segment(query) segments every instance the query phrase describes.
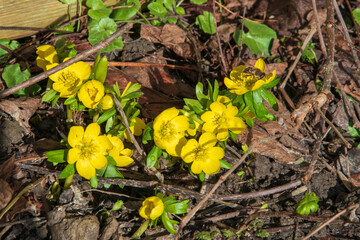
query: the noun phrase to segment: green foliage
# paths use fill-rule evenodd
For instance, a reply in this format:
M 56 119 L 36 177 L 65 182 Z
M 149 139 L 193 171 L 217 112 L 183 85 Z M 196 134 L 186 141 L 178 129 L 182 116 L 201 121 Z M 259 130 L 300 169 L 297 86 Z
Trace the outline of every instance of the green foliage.
M 115 6 L 133 6 L 131 7 L 126 7 L 113 10 L 110 17 L 114 19 L 115 20 L 128 20 L 133 17 L 137 13 L 140 8 L 140 1 L 138 0 L 122 0 Z
M 58 0 L 61 2 L 65 4 L 69 5 L 73 4 L 77 2 L 77 0 Z
M 242 31 L 242 41 L 245 45 L 249 47 L 250 51 L 254 54 L 258 54 L 264 57 L 270 56 L 270 48 L 272 40 L 277 37 L 276 33 L 274 30 L 263 24 L 253 22 L 248 20 L 244 20 L 244 25 L 249 31 L 246 33 Z M 240 45 L 241 39 L 241 30 L 236 30 L 233 37 L 237 44 Z
M 18 84 L 24 82 L 29 79 L 31 75 L 29 70 L 27 69 L 21 72 L 20 65 L 17 63 L 13 65 L 7 65 L 4 70 L 2 74 L 2 77 L 5 82 L 7 87 L 9 88 Z M 37 94 L 41 91 L 41 87 L 37 84 L 33 84 L 32 86 L 25 88 L 22 89 L 12 94 L 15 96 L 28 96 Z
M 205 11 L 204 10 L 203 15 L 197 15 L 195 24 L 200 26 L 198 27 L 206 33 L 209 34 L 215 34 L 215 29 L 214 18 L 213 14 L 207 11 Z
M 357 148 L 360 148 L 360 130 L 355 128 L 356 127 L 353 127 L 349 125 L 348 124 L 348 129 L 347 133 L 349 133 L 356 142 L 357 146 Z
M 246 104 L 249 108 L 251 112 L 255 115 L 257 119 L 264 122 L 270 119 L 271 120 L 275 119 L 275 117 L 271 114 L 268 111 L 265 107 L 263 103 L 263 99 L 265 99 L 270 104 L 273 109 L 277 111 L 278 110 L 278 106 L 276 100 L 272 95 L 272 94 L 263 88 L 259 88 L 259 89 L 245 93 L 243 96 L 244 96 L 244 100 Z
M 266 231 L 261 228 L 263 228 L 263 224 L 262 220 L 258 219 L 255 219 L 243 230 L 240 232 L 235 233 L 237 234 L 239 238 L 242 236 L 248 237 L 252 237 L 254 235 L 257 237 L 265 238 L 269 237 L 269 233 Z
M 54 165 L 59 163 L 63 163 L 67 161 L 66 158 L 67 158 L 67 154 L 68 150 L 66 149 L 63 149 L 59 150 L 55 150 L 47 152 L 45 155 L 48 159 L 46 160 L 55 164 Z
M 163 150 L 155 145 L 153 147 L 147 156 L 146 161 L 146 166 L 149 168 L 154 167 L 157 162 L 159 158 L 162 154 Z
M 356 23 L 360 25 L 360 8 L 357 8 L 353 10 L 352 13 L 356 22 Z
M 20 43 L 15 40 L 5 39 L 0 39 L 0 45 L 1 45 L 13 51 L 20 47 Z M 1 58 L 2 57 L 8 55 L 9 53 L 5 50 L 1 48 L 0 47 L 0 64 L 6 62 L 7 58 Z
M 70 176 L 75 173 L 75 165 L 73 164 L 67 164 L 66 166 L 60 174 L 59 177 L 59 179 L 64 179 Z
M 191 2 L 196 4 L 199 5 L 200 5 L 208 1 L 209 0 L 190 0 Z
M 311 193 L 313 194 L 309 195 L 308 190 L 305 194 L 305 197 L 297 204 L 295 208 L 295 212 L 302 215 L 309 215 L 311 210 L 311 212 L 315 212 L 318 210 L 319 206 L 318 204 L 319 200 L 315 193 Z
M 62 62 L 67 58 L 71 58 L 75 56 L 77 53 L 77 52 L 74 48 L 75 44 L 67 44 L 67 40 L 68 41 L 66 38 L 62 38 L 58 40 L 55 45 L 55 48 L 58 54 L 59 61 Z
M 303 62 L 308 62 L 313 65 L 316 63 L 317 65 L 318 61 L 316 55 L 314 51 L 315 43 L 308 43 L 308 44 L 305 48 L 303 52 L 301 57 Z M 299 42 L 298 45 L 301 46 L 302 44 L 303 43 Z

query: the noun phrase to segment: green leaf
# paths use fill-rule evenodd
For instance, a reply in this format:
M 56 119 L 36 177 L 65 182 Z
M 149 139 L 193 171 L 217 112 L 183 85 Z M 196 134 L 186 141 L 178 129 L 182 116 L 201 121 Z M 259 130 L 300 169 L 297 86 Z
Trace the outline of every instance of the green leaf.
M 117 202 L 115 203 L 110 211 L 110 212 L 119 210 L 123 208 L 124 204 L 125 203 L 121 200 L 117 200 L 119 201 L 115 201 Z
M 204 10 L 203 15 L 197 15 L 195 24 L 200 26 L 198 27 L 206 33 L 211 34 L 215 34 L 215 30 L 214 17 L 211 12 L 205 11 Z
M 263 99 L 260 93 L 259 89 L 253 91 L 253 100 L 255 112 L 256 117 L 261 118 L 263 118 L 268 112 L 266 108 L 265 108 L 263 103 Z
M 183 214 L 187 213 L 187 209 L 189 206 L 188 204 L 189 200 L 185 200 L 181 202 L 177 202 L 174 198 L 173 200 L 168 202 L 164 202 L 165 207 L 165 211 L 174 214 Z
M 108 167 L 109 165 L 112 166 L 116 166 L 117 163 L 116 162 L 113 158 L 114 157 L 112 157 L 108 155 L 107 154 L 106 158 L 108 162 Z
M 185 15 L 185 9 L 181 7 L 177 7 L 175 11 L 177 13 L 175 14 L 181 15 Z
M 202 183 L 205 179 L 205 174 L 202 170 L 202 172 L 198 174 L 199 179 Z
M 153 130 L 152 125 L 153 127 L 153 122 L 149 122 L 151 123 L 148 123 L 143 131 L 142 143 L 145 144 L 149 143 L 147 142 L 153 139 Z
M 214 81 L 214 86 L 212 100 L 215 101 L 216 101 L 219 93 L 219 85 L 217 80 Z
M 146 162 L 146 166 L 149 168 L 153 167 L 157 162 L 159 157 L 161 156 L 162 152 L 163 152 L 161 148 L 160 148 L 155 145 L 154 145 L 150 152 L 147 156 Z
M 116 114 L 116 109 L 114 108 L 111 109 L 106 111 L 98 118 L 97 123 L 100 124 L 106 121 L 110 118 Z
M 268 91 L 262 88 L 260 88 L 260 93 L 263 99 L 265 99 L 275 111 L 278 111 L 278 105 L 275 97 Z
M 95 189 L 97 189 L 98 185 L 98 181 L 97 176 L 93 176 L 95 177 L 90 178 L 90 186 Z
M 349 125 L 348 124 L 348 129 L 347 133 L 348 133 L 354 138 L 360 137 L 360 133 L 359 130 L 354 127 L 353 127 Z
M 164 226 L 167 230 L 169 232 L 173 234 L 176 234 L 177 231 L 174 229 L 173 224 L 179 223 L 177 221 L 173 220 L 170 219 L 167 212 L 164 211 L 162 215 L 161 216 L 161 220 Z
M 122 36 L 120 36 L 120 37 L 116 39 L 112 42 L 109 45 L 109 46 L 101 50 L 101 52 L 110 52 L 117 49 L 119 50 L 123 49 L 124 45 L 122 38 Z
M 131 7 L 126 7 L 118 9 L 113 10 L 112 15 L 111 13 L 111 18 L 115 20 L 128 20 L 134 16 L 135 16 L 138 11 L 140 8 L 140 1 L 138 0 L 124 0 L 115 6 L 133 6 Z
M 58 0 L 61 2 L 65 4 L 69 5 L 73 4 L 77 2 L 77 0 Z
M 221 166 L 221 167 L 227 169 L 231 169 L 232 168 L 232 164 L 227 162 L 228 161 L 226 161 L 222 159 L 220 160 Z
M 103 18 L 99 21 L 95 20 L 91 20 L 87 26 L 89 30 L 89 37 L 88 39 L 91 44 L 94 45 L 109 36 L 116 31 L 117 26 L 113 19 L 108 18 Z
M 117 166 L 108 165 L 105 172 L 104 177 L 109 178 L 123 178 L 123 176 L 116 167 Z
M 108 133 L 113 126 L 114 124 L 114 117 L 109 118 L 106 122 L 105 128 L 105 132 Z
M 59 177 L 59 179 L 64 179 L 70 176 L 75 173 L 75 168 L 74 164 L 68 164 L 63 170 L 60 174 Z
M 274 80 L 268 83 L 263 85 L 262 87 L 265 88 L 271 88 L 277 85 L 280 79 L 276 77 L 275 76 Z
M 319 200 L 315 193 L 312 193 L 310 196 L 307 191 L 305 194 L 305 196 L 297 205 L 295 209 L 296 213 L 303 215 L 309 215 L 311 210 L 311 212 L 316 212 L 318 209 L 319 208 L 318 203 Z
M 86 6 L 92 9 L 97 10 L 103 8 L 105 8 L 106 7 L 103 2 L 102 0 L 87 0 L 86 2 Z
M 2 72 L 2 77 L 5 82 L 7 87 L 9 88 L 23 82 L 27 80 L 31 75 L 28 69 L 21 71 L 20 66 L 17 62 L 16 64 L 12 65 L 7 65 L 4 69 L 3 74 Z M 22 89 L 14 93 L 13 95 L 17 96 L 21 96 L 28 95 L 25 88 Z
M 274 38 L 277 38 L 276 32 L 272 29 L 265 25 L 247 20 L 245 20 L 244 23 L 245 27 L 249 30 L 247 33 L 243 32 L 242 35 L 242 42 L 249 47 L 250 51 L 254 54 L 258 54 L 266 57 L 270 56 L 270 51 L 269 53 L 271 42 Z M 233 37 L 237 44 L 240 45 L 241 30 L 236 30 Z
M 68 150 L 66 149 L 62 149 L 60 150 L 56 150 L 50 151 L 45 154 L 46 157 L 48 157 L 47 161 L 55 163 L 63 163 L 67 161 L 67 158 L 66 160 Z
M 14 50 L 20 47 L 20 43 L 15 40 L 10 41 L 10 39 L 0 39 L 0 45 L 1 45 L 8 48 L 8 49 L 13 50 Z M 1 48 L 0 49 L 0 57 L 5 55 L 10 54 L 7 51 Z M 2 63 L 6 61 L 6 58 L 2 60 L 0 60 L 1 61 L 0 63 Z
M 76 96 L 72 96 L 68 98 L 67 98 L 64 103 L 64 105 L 69 105 L 75 103 L 73 102 L 77 102 Z
M 100 8 L 102 9 L 93 10 L 95 9 L 90 9 L 88 12 L 88 16 L 95 20 L 100 20 L 100 19 L 109 17 L 112 11 L 110 8 Z
M 360 8 L 357 8 L 353 10 L 352 13 L 356 22 L 356 23 L 360 25 Z
M 250 128 L 254 127 L 254 122 L 252 118 L 248 118 L 246 119 L 245 120 L 245 121 L 249 127 L 252 127 Z
M 155 1 L 157 2 L 151 2 L 148 6 L 148 8 L 150 12 L 150 14 L 154 15 L 156 17 L 163 17 L 167 15 L 167 10 L 163 4 L 159 1 Z
M 248 91 L 250 92 L 246 92 L 243 96 L 244 96 L 244 100 L 247 107 L 249 107 L 250 111 L 254 113 L 256 116 L 255 111 L 253 98 L 253 94 L 252 91 Z
M 191 2 L 195 4 L 200 5 L 208 1 L 209 0 L 190 0 Z

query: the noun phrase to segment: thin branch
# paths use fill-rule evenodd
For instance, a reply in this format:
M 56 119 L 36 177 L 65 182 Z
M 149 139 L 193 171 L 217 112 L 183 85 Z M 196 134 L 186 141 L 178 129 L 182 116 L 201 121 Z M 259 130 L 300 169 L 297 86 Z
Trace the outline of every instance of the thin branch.
M 228 67 L 222 50 L 221 43 L 218 31 L 216 18 L 215 5 L 216 0 L 213 0 L 212 3 L 212 10 L 214 18 L 214 22 L 216 34 L 219 50 L 221 58 L 221 59 L 224 69 L 225 74 L 228 74 Z
M 106 47 L 113 41 L 122 35 L 122 34 L 133 26 L 133 23 L 128 23 L 104 40 L 100 42 L 91 48 L 64 62 L 51 69 L 48 70 L 38 75 L 31 78 L 26 81 L 16 85 L 1 92 L 0 93 L 0 99 L 9 96 L 17 91 L 30 86 L 41 81 L 41 80 L 45 79 L 56 72 L 65 68 L 89 56 Z

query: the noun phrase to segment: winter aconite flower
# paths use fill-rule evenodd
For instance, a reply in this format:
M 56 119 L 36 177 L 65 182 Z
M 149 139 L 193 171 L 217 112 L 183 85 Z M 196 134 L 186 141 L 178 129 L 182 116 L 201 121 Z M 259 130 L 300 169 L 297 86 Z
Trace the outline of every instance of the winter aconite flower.
M 47 70 L 47 65 L 50 65 L 54 63 L 59 63 L 58 55 L 57 52 L 53 46 L 49 45 L 43 45 L 38 47 L 36 53 L 38 56 L 36 59 L 37 66 L 41 68 L 45 71 Z
M 231 104 L 225 105 L 219 102 L 213 102 L 210 106 L 211 111 L 208 111 L 201 115 L 201 119 L 205 122 L 202 129 L 205 132 L 210 132 L 216 134 L 217 139 L 221 141 L 225 141 L 229 136 L 228 129 L 236 134 L 240 134 L 245 130 L 246 126 L 242 119 L 234 116 L 238 113 L 238 108 Z
M 102 108 L 102 110 L 106 111 L 107 110 L 111 109 L 114 105 L 114 103 L 113 99 L 110 94 L 105 94 L 105 95 L 101 100 L 100 104 Z
M 72 147 L 69 151 L 67 157 L 68 164 L 72 164 L 76 163 L 76 169 L 79 174 L 83 177 L 87 179 L 94 177 L 96 173 L 96 169 L 104 169 L 107 165 L 107 160 L 105 156 L 113 147 L 109 139 L 105 135 L 99 136 L 100 132 L 100 126 L 96 123 L 92 123 L 86 128 L 85 132 L 83 127 L 79 126 L 75 126 L 71 127 L 68 137 L 68 144 Z
M 275 79 L 276 73 L 276 69 L 272 73 L 266 74 L 265 73 L 266 66 L 264 61 L 262 59 L 258 59 L 254 67 L 248 67 L 241 65 L 232 70 L 230 74 L 230 78 L 225 77 L 224 82 L 228 89 L 229 88 L 230 92 L 240 95 L 244 94 L 249 91 L 253 91 L 259 88 L 263 85 L 269 83 Z
M 136 124 L 132 126 L 130 126 L 130 129 L 134 136 L 141 136 L 143 129 L 145 129 L 146 125 L 144 121 L 141 119 L 137 117 L 134 118 L 130 121 Z M 129 130 L 126 130 L 124 136 L 127 141 L 132 142 L 132 140 L 128 131 Z
M 153 220 L 159 217 L 163 214 L 164 210 L 164 204 L 162 200 L 159 197 L 155 196 L 151 196 L 153 197 L 146 198 L 143 202 L 141 207 L 139 211 L 140 216 L 146 219 L 150 219 Z
M 161 113 L 155 118 L 153 126 L 154 132 L 154 139 L 155 143 L 159 148 L 164 149 L 172 156 L 179 156 L 182 147 L 186 142 L 185 136 L 185 132 L 189 127 L 189 122 L 187 117 L 183 115 L 179 116 L 179 110 L 174 107 L 165 110 Z
M 84 62 L 80 61 L 69 66 L 53 74 L 49 77 L 53 82 L 53 89 L 60 92 L 60 97 L 70 97 L 76 94 L 75 90 L 83 83 L 83 81 L 88 79 L 91 73 L 90 65 Z M 58 65 L 58 63 L 54 63 L 46 66 L 47 70 L 48 70 Z
M 196 174 L 202 173 L 202 171 L 206 174 L 215 174 L 219 172 L 220 168 L 220 161 L 224 156 L 224 150 L 219 147 L 214 147 L 217 142 L 216 136 L 212 133 L 206 132 L 200 136 L 198 143 L 195 139 L 189 139 L 183 147 L 181 151 L 181 158 L 187 163 L 192 163 L 191 167 L 191 171 Z
M 78 97 L 81 102 L 88 108 L 93 109 L 99 104 L 104 95 L 104 89 L 105 91 L 103 84 L 99 81 L 95 80 L 91 80 L 86 82 L 86 83 L 82 85 L 78 93 Z
M 131 157 L 133 153 L 132 149 L 124 148 L 124 145 L 120 138 L 116 136 L 111 136 L 109 133 L 107 136 L 111 143 L 112 143 L 113 147 L 109 152 L 109 154 L 116 162 L 116 166 L 120 167 L 124 167 L 129 165 L 130 164 L 134 161 Z

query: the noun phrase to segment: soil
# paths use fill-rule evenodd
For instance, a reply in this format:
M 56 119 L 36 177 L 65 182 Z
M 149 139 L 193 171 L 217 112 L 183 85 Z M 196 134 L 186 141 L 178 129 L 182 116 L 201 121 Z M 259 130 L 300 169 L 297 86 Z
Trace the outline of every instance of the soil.
M 138 100 L 142 107 L 142 118 L 149 123 L 163 110 L 173 106 L 182 108 L 184 98 L 195 98 L 195 86 L 200 79 L 207 89 L 206 79 L 219 80 L 220 88 L 224 90 L 223 78 L 229 75 L 231 69 L 241 64 L 248 66 L 253 65 L 259 56 L 253 55 L 247 46 L 240 46 L 230 37 L 236 29 L 241 29 L 240 18 L 246 6 L 245 17 L 265 24 L 273 28 L 279 37 L 272 42 L 271 57 L 265 59 L 269 71 L 276 69 L 280 83 L 271 90 L 280 105 L 277 113 L 264 103 L 270 112 L 276 116 L 276 121 L 261 122 L 256 120 L 253 128 L 249 128 L 235 140 L 229 140 L 224 159 L 234 165 L 240 160 L 229 148 L 240 154 L 243 145 L 258 142 L 252 152 L 234 172 L 225 178 L 227 169 L 222 168 L 218 174 L 209 176 L 202 183 L 197 176 L 192 176 L 180 161 L 172 163 L 162 158 L 156 168 L 164 177 L 164 183 L 149 184 L 158 181 L 154 173 L 139 163 L 120 169 L 125 177 L 124 181 L 106 185 L 107 179 L 100 179 L 98 189 L 92 189 L 89 182 L 75 174 L 71 188 L 63 191 L 64 180 L 59 180 L 59 175 L 65 165 L 48 163 L 44 154 L 48 151 L 66 148 L 62 140 L 66 135 L 70 126 L 76 123 L 87 123 L 90 119 L 87 113 L 75 115 L 73 123 L 67 122 L 62 100 L 56 104 L 40 103 L 39 97 L 16 98 L 12 95 L 0 100 L 0 211 L 5 213 L 0 219 L 0 238 L 5 240 L 18 239 L 129 239 L 144 221 L 138 214 L 142 201 L 157 191 L 168 195 L 176 193 L 179 200 L 189 199 L 189 211 L 198 205 L 201 200 L 219 180 L 225 180 L 209 199 L 180 231 L 179 239 L 306 239 L 308 234 L 313 239 L 360 239 L 359 209 L 360 197 L 359 138 L 352 137 L 348 131 L 348 125 L 358 127 L 360 115 L 359 107 L 360 93 L 359 67 L 351 50 L 359 52 L 359 33 L 352 20 L 346 1 L 337 1 L 345 20 L 354 46 L 349 46 L 344 36 L 344 30 L 336 16 L 331 24 L 326 22 L 321 29 L 328 50 L 331 38 L 335 41 L 335 53 L 333 66 L 331 56 L 323 54 L 318 34 L 314 34 L 312 41 L 315 45 L 316 63 L 295 59 L 300 49 L 298 43 L 303 43 L 311 28 L 311 15 L 314 10 L 310 0 L 302 1 L 263 0 L 237 1 L 226 0 L 221 3 L 227 10 L 220 13 L 217 4 L 215 8 L 218 28 L 223 53 L 220 52 L 216 35 L 205 34 L 196 26 L 190 27 L 186 32 L 182 26 L 167 24 L 161 26 L 137 25 L 123 35 L 125 49 L 106 54 L 111 63 L 125 62 L 176 65 L 190 68 L 201 67 L 201 72 L 182 68 L 153 66 L 147 67 L 117 65 L 110 67 L 106 82 L 111 85 L 117 82 L 122 91 L 129 81 L 141 83 L 144 95 Z M 313 193 L 319 198 L 318 211 L 305 215 L 295 213 L 296 206 L 304 197 L 306 191 Z M 157 226 L 145 231 L 142 239 L 175 239 L 175 235 L 169 234 L 160 222 Z M 183 3 L 188 16 L 178 20 L 186 26 L 188 22 L 195 22 L 195 16 L 204 10 L 192 3 Z M 47 41 L 41 40 L 45 35 L 41 33 L 17 41 L 30 47 L 32 39 L 53 44 L 56 36 L 48 36 Z M 85 38 L 68 37 L 80 52 L 92 47 Z M 325 9 L 332 1 L 316 1 L 321 21 L 329 20 Z M 35 50 L 32 46 L 32 53 L 28 60 L 33 77 L 41 72 L 35 62 Z M 8 62 L 19 62 L 22 66 L 26 66 L 20 52 L 11 56 Z M 280 87 L 295 61 L 295 67 L 284 89 Z M 123 201 L 124 207 L 119 210 L 110 211 L 118 200 Z M 144 161 L 133 146 L 135 160 Z M 334 69 L 336 76 L 327 77 L 328 68 Z M 187 217 L 185 215 L 171 217 L 179 222 Z M 202 6 L 210 11 L 213 7 L 209 1 Z M 354 1 L 349 4 L 352 10 L 360 5 Z M 334 26 L 334 37 L 325 27 Z M 152 146 L 142 145 L 147 154 Z M 343 93 L 352 100 L 346 103 Z M 329 89 L 324 89 L 327 80 L 330 85 Z M 85 60 L 94 61 L 94 55 Z M 0 73 L 6 64 L 0 65 Z M 15 198 L 27 186 L 27 190 Z M 45 88 L 46 81 L 39 84 Z M 326 116 L 326 121 L 319 111 Z

